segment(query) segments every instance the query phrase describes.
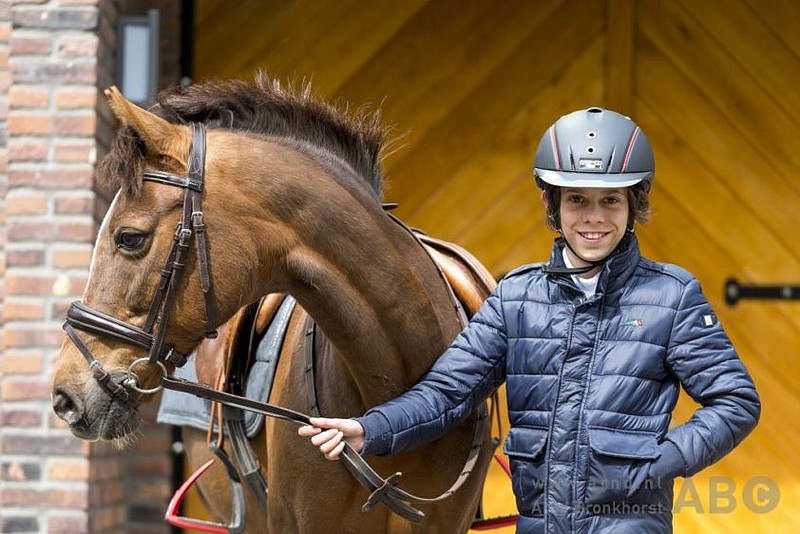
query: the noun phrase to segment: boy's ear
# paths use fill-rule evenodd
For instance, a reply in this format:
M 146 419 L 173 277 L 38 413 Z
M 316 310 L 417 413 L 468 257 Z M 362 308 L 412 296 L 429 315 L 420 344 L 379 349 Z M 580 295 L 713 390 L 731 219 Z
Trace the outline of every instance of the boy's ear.
M 544 205 L 545 209 L 549 208 L 549 205 L 548 196 L 544 190 L 541 190 L 540 195 L 540 197 Z

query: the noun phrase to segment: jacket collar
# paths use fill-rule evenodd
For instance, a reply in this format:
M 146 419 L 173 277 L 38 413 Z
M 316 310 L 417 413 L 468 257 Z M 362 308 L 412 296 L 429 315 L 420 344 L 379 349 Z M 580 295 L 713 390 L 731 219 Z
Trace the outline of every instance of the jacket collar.
M 640 251 L 636 235 L 632 232 L 628 232 L 618 246 L 605 263 L 601 271 L 597 287 L 597 294 L 615 292 L 625 286 L 635 270 L 640 258 Z M 563 257 L 563 249 L 565 245 L 563 238 L 559 237 L 555 240 L 550 259 L 549 265 L 557 267 L 566 267 Z M 570 275 L 564 275 L 550 274 L 549 277 L 554 277 L 555 281 L 567 281 L 570 286 L 575 286 Z

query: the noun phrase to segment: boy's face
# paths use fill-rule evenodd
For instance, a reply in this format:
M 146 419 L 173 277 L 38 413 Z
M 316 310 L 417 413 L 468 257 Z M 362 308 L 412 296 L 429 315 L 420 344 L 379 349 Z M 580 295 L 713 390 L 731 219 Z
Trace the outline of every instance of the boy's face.
M 629 202 L 626 188 L 607 189 L 595 188 L 563 188 L 561 192 L 560 207 L 560 217 L 562 234 L 574 250 L 574 252 L 567 246 L 567 254 L 572 264 L 577 267 L 586 265 L 590 262 L 602 260 L 611 254 L 625 235 L 629 214 Z

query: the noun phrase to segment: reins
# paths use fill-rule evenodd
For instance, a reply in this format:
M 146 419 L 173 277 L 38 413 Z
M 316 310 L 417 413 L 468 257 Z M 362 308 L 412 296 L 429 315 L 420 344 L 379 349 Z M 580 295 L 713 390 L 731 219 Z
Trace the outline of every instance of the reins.
M 304 425 L 309 423 L 309 417 L 299 412 L 214 389 L 204 385 L 168 376 L 165 361 L 181 367 L 188 357 L 165 345 L 164 339 L 186 256 L 193 237 L 196 244 L 207 324 L 206 337 L 216 337 L 216 320 L 213 307 L 211 276 L 201 202 L 203 188 L 206 138 L 204 125 L 191 123 L 193 141 L 188 162 L 188 176 L 184 177 L 160 171 L 145 171 L 144 180 L 184 189 L 183 211 L 156 291 L 143 327 L 134 326 L 77 302 L 70 306 L 63 328 L 89 364 L 98 383 L 114 397 L 124 402 L 132 402 L 130 390 L 140 394 L 152 394 L 163 388 L 188 393 L 223 404 Z M 353 448 L 347 444 L 341 456 L 345 468 L 369 491 L 369 497 L 362 508 L 365 512 L 380 502 L 398 515 L 412 521 L 419 522 L 425 515 L 411 505 L 437 502 L 450 496 L 463 485 L 477 462 L 488 422 L 485 406 L 478 413 L 475 432 L 466 463 L 454 484 L 438 497 L 428 498 L 416 496 L 397 487 L 402 475 L 398 472 L 385 479 L 375 472 Z M 149 351 L 148 357 L 135 360 L 129 367 L 126 376 L 117 383 L 93 355 L 77 331 L 118 339 Z M 134 370 L 141 365 L 158 365 L 162 374 L 161 383 L 152 389 L 143 389 Z M 233 532 L 241 529 L 243 518 L 235 513 L 234 521 L 222 531 Z M 461 320 L 465 315 L 445 277 L 439 268 Z M 230 477 L 235 490 L 238 477 Z M 220 450 L 214 454 L 225 460 Z M 230 475 L 231 466 L 225 461 Z M 405 228 L 396 218 L 391 217 Z

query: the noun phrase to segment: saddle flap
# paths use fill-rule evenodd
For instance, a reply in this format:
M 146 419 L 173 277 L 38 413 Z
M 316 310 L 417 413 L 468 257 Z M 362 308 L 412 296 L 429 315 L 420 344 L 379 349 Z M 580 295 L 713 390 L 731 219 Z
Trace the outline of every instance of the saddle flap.
M 419 232 L 415 232 L 417 236 L 434 260 L 438 264 L 451 286 L 456 297 L 464 307 L 469 317 L 473 316 L 495 288 L 497 284 L 494 278 L 484 266 L 470 253 L 465 249 L 452 243 L 432 237 Z
M 195 353 L 197 378 L 199 382 L 219 389 L 224 389 L 232 372 L 234 364 L 238 366 L 240 362 L 233 362 L 233 355 L 245 351 L 249 354 L 252 337 L 251 333 L 264 303 L 271 294 L 253 303 L 242 308 L 230 319 L 218 328 L 218 334 L 217 338 L 205 339 L 198 347 Z M 279 299 L 271 312 L 273 316 L 280 302 Z

